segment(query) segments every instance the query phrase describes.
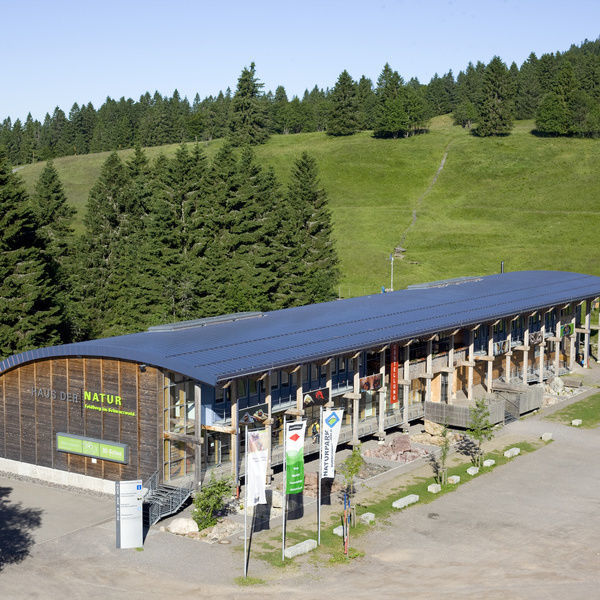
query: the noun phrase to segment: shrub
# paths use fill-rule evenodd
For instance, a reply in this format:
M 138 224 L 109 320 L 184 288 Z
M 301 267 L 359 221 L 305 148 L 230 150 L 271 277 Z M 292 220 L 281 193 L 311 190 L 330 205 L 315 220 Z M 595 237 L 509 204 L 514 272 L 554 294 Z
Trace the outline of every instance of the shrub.
M 217 478 L 211 473 L 210 481 L 203 484 L 202 488 L 196 493 L 194 500 L 194 507 L 192 513 L 192 517 L 198 526 L 199 531 L 216 524 L 219 512 L 223 510 L 225 506 L 225 497 L 232 493 L 232 481 L 228 478 Z

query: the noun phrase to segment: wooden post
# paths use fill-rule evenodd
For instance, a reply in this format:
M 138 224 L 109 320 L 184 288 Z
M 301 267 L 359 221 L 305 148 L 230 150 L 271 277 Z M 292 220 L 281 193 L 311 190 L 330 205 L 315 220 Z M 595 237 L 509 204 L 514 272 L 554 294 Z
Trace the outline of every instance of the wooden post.
M 542 339 L 539 348 L 540 348 L 539 363 L 539 381 L 540 385 L 543 385 L 544 378 L 545 360 L 545 313 L 542 317 L 541 329 Z
M 454 389 L 455 370 L 454 365 L 454 358 L 455 336 L 454 332 L 450 337 L 450 346 L 448 354 L 448 367 L 452 370 L 448 372 L 448 393 L 451 401 L 456 399 L 456 393 Z
M 270 485 L 272 478 L 272 390 L 271 386 L 272 380 L 272 374 L 270 370 L 265 379 L 266 393 L 265 399 L 267 406 L 266 437 L 267 435 L 267 459 L 266 480 L 266 484 Z M 279 377 L 276 373 L 274 377 Z
M 194 487 L 199 488 L 201 484 L 202 476 L 202 441 L 201 418 L 201 386 L 196 384 L 194 387 L 194 420 L 195 454 L 194 477 Z
M 576 323 L 576 304 L 571 302 L 570 308 L 571 306 L 572 315 L 571 322 L 573 331 L 573 335 L 570 336 L 570 345 L 569 368 L 572 372 L 575 366 L 576 342 L 576 335 L 575 331 Z
M 493 372 L 493 361 L 487 361 L 487 368 L 486 385 L 488 394 L 490 394 L 492 390 Z M 494 326 L 490 324 L 489 329 L 488 344 L 487 355 L 493 357 L 494 353 L 493 347 L 494 345 Z
M 468 401 L 473 399 L 473 372 L 474 350 L 474 330 L 470 328 L 469 337 L 468 372 L 467 397 Z
M 326 378 L 327 376 L 326 384 L 329 394 L 329 402 L 333 407 L 333 403 L 332 380 L 332 364 L 335 359 L 331 358 L 328 362 L 326 368 Z
M 431 379 L 429 376 L 432 371 L 432 339 L 430 338 L 427 342 L 426 372 L 427 378 L 426 377 L 425 401 L 431 401 Z
M 585 320 L 584 327 L 586 332 L 584 335 L 584 368 L 589 368 L 590 344 L 590 337 L 591 315 L 591 304 L 592 300 L 588 299 L 586 302 L 586 307 Z
M 410 346 L 408 343 L 404 348 L 404 357 L 403 378 L 405 382 L 409 382 L 403 385 L 403 408 L 404 412 L 403 417 L 403 423 L 405 428 L 408 428 L 409 422 L 409 405 L 410 385 Z
M 354 372 L 353 381 L 353 388 L 354 396 L 352 400 L 353 411 L 352 418 L 352 440 L 351 444 L 354 446 L 358 445 L 359 441 L 358 433 L 359 425 L 359 406 L 360 382 L 359 357 L 353 358 L 353 368 Z
M 523 375 L 522 380 L 524 384 L 528 384 L 529 353 L 528 351 L 529 343 L 529 326 L 530 316 L 526 314 L 525 319 L 525 328 L 523 338 L 523 344 L 525 349 L 523 351 Z
M 239 488 L 240 471 L 239 470 L 240 447 L 239 442 L 239 417 L 237 393 L 237 380 L 233 380 L 229 387 L 229 391 L 231 406 L 231 421 L 234 432 L 231 436 L 232 448 L 232 471 L 234 478 L 234 485 Z
M 560 363 L 561 334 L 562 321 L 561 312 L 560 308 L 556 307 L 555 309 L 557 313 L 556 328 L 556 337 L 557 341 L 555 342 L 554 373 L 555 377 L 559 377 Z
M 303 411 L 303 368 L 301 365 L 296 372 L 295 375 L 297 379 L 296 400 L 296 407 L 297 411 Z M 303 419 L 300 412 L 296 417 L 297 421 Z
M 508 319 L 505 321 L 507 329 L 507 333 L 506 337 L 508 350 L 507 350 L 505 358 L 505 378 L 507 383 L 509 383 L 511 379 L 511 361 L 512 351 L 511 347 L 512 339 L 512 321 Z
M 380 372 L 382 384 L 381 391 L 378 392 L 379 399 L 378 422 L 378 436 L 380 440 L 385 439 L 385 418 L 386 396 L 385 376 L 386 372 L 385 363 L 385 357 L 386 353 L 383 349 L 380 353 Z

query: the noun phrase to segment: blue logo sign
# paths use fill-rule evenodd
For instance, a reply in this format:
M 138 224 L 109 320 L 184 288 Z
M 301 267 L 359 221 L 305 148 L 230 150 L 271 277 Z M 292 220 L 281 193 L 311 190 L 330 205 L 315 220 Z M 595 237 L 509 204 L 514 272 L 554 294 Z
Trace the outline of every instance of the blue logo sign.
M 338 416 L 334 411 L 325 421 L 326 424 L 331 428 L 333 428 L 338 422 L 340 420 Z
M 141 484 L 137 484 L 137 490 L 141 490 L 142 489 L 142 485 Z

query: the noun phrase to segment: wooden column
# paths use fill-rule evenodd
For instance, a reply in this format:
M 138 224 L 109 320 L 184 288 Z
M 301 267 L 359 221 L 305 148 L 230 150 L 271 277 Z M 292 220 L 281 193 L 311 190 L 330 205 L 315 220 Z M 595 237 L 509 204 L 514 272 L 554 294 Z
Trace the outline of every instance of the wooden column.
M 426 372 L 427 377 L 426 380 L 425 401 L 431 401 L 431 380 L 430 376 L 432 372 L 432 339 L 430 338 L 427 342 Z
M 590 344 L 590 337 L 591 315 L 591 304 L 592 300 L 588 299 L 586 302 L 586 310 L 584 328 L 585 328 L 584 339 L 584 368 L 589 368 Z
M 385 349 L 380 352 L 380 372 L 382 384 L 382 387 L 378 394 L 379 398 L 378 423 L 378 436 L 380 440 L 385 439 L 385 418 L 386 396 L 385 373 L 386 375 L 385 360 L 385 356 L 386 354 Z
M 469 332 L 469 338 L 468 369 L 467 398 L 469 400 L 473 400 L 473 372 L 474 350 L 474 331 L 472 328 Z
M 240 451 L 239 440 L 239 417 L 237 393 L 237 381 L 233 379 L 229 387 L 229 391 L 231 406 L 231 424 L 234 432 L 231 436 L 232 450 L 232 472 L 234 479 L 234 485 L 238 488 L 240 475 L 239 468 Z
M 507 333 L 506 337 L 508 349 L 505 356 L 505 377 L 507 384 L 511 379 L 511 361 L 512 351 L 511 347 L 512 337 L 512 320 L 506 320 Z
M 329 401 L 326 406 L 329 407 L 333 407 L 333 401 L 332 378 L 332 364 L 335 359 L 331 358 L 328 362 L 326 368 L 326 386 L 328 390 L 329 394 Z
M 570 352 L 569 357 L 569 369 L 573 370 L 575 366 L 576 342 L 576 335 L 575 331 L 576 323 L 576 304 L 571 302 L 571 307 L 572 315 L 571 322 L 573 331 L 573 335 L 570 336 L 570 344 L 569 348 Z
M 353 394 L 352 404 L 353 408 L 352 415 L 352 445 L 354 446 L 358 445 L 359 441 L 358 431 L 359 425 L 359 409 L 360 387 L 360 382 L 359 357 L 353 358 L 353 368 L 354 372 L 353 381 Z
M 450 346 L 448 354 L 448 365 L 449 369 L 451 369 L 448 373 L 448 393 L 451 401 L 456 399 L 456 393 L 454 389 L 455 370 L 454 365 L 454 358 L 455 336 L 454 332 L 450 337 Z
M 529 315 L 525 315 L 525 326 L 523 338 L 523 344 L 525 349 L 523 351 L 523 375 L 522 380 L 524 384 L 528 383 L 529 354 L 528 347 L 529 349 Z
M 404 381 L 403 388 L 403 423 L 405 428 L 408 428 L 409 422 L 409 405 L 410 383 L 410 341 L 404 348 L 404 358 L 403 377 Z
M 272 374 L 270 371 L 265 378 L 266 393 L 265 398 L 267 406 L 267 418 L 265 427 L 267 439 L 267 459 L 266 480 L 266 484 L 270 485 L 272 478 L 272 395 L 271 390 L 272 378 Z M 277 372 L 274 377 L 278 377 Z
M 302 420 L 303 408 L 303 368 L 300 364 L 295 374 L 297 379 L 296 398 L 296 408 L 298 412 L 296 419 L 297 421 Z
M 493 372 L 493 361 L 487 361 L 487 368 L 486 385 L 488 394 L 490 394 L 492 390 Z M 489 329 L 488 342 L 488 346 L 487 355 L 493 357 L 494 353 L 493 344 L 494 346 L 494 326 L 490 324 Z
M 561 313 L 561 309 L 557 307 L 555 309 L 557 313 L 556 326 L 556 339 L 555 346 L 554 369 L 554 373 L 555 377 L 559 377 L 560 361 L 561 333 L 562 322 Z
M 540 348 L 539 363 L 539 381 L 540 385 L 543 385 L 545 364 L 545 323 L 546 319 L 545 318 L 546 314 L 544 313 L 542 316 L 541 328 L 542 340 L 539 347 Z
M 197 385 L 194 385 L 194 420 L 195 454 L 194 477 L 194 487 L 199 488 L 201 484 L 202 476 L 202 440 L 201 417 L 201 386 Z

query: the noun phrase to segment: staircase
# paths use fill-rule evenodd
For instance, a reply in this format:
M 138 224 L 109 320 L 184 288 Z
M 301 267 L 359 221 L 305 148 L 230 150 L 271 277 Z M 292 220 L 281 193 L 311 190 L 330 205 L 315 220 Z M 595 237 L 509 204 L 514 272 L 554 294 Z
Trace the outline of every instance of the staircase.
M 176 513 L 188 499 L 191 495 L 193 487 L 191 481 L 186 485 L 181 487 L 158 483 L 158 470 L 147 481 L 144 486 L 148 491 L 144 499 L 143 506 L 143 514 L 144 526 L 148 528 L 163 518 Z

